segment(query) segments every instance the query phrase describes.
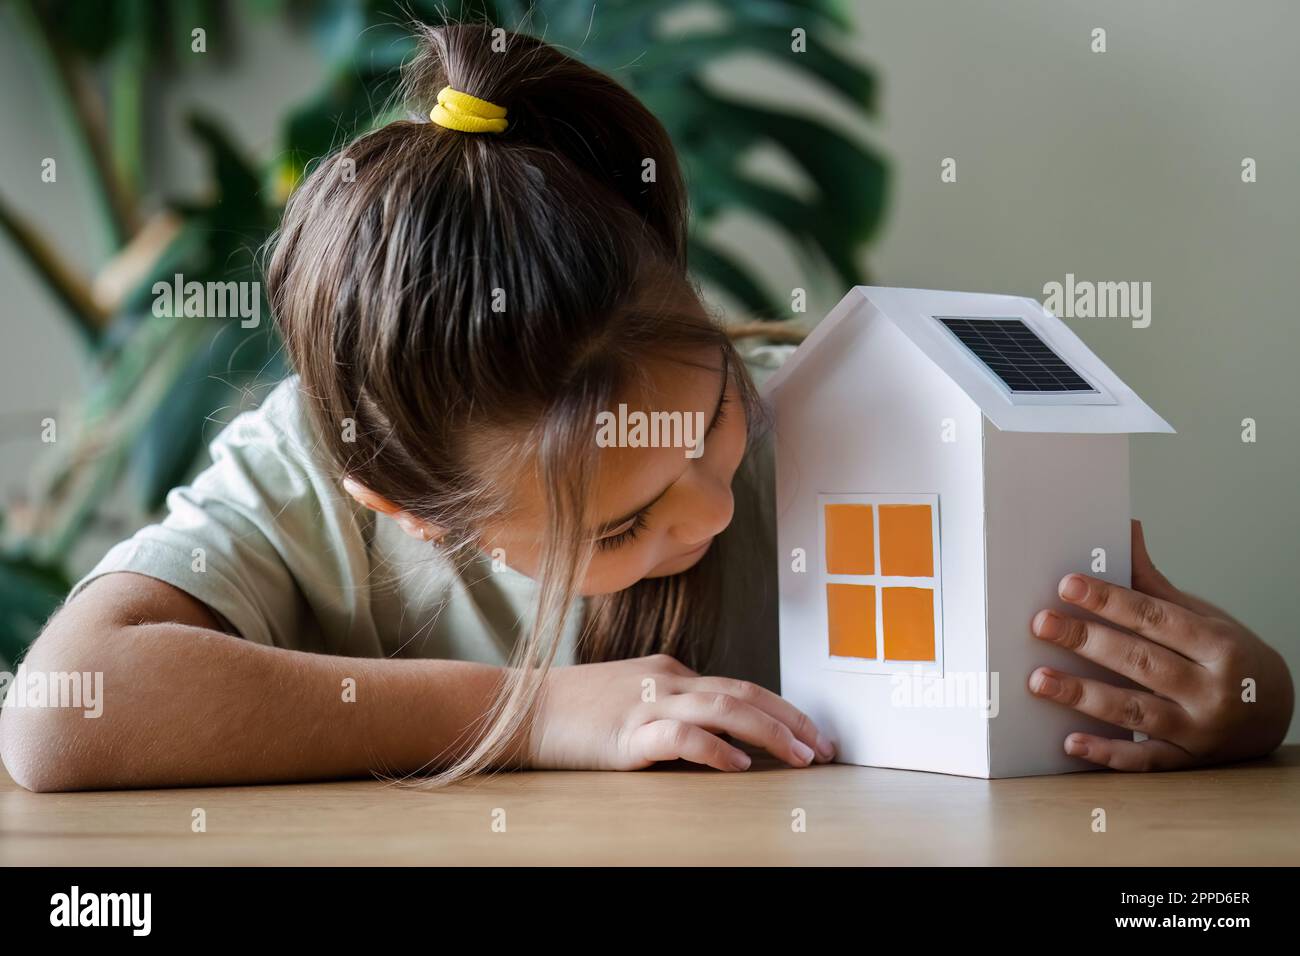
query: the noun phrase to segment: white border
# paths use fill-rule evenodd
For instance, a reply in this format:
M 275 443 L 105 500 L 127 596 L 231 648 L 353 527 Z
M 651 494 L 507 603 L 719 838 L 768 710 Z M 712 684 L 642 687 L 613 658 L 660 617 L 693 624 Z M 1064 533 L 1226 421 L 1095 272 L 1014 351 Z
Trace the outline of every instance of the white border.
M 941 552 L 939 498 L 935 493 L 822 493 L 817 496 L 818 551 L 818 601 L 820 628 L 818 636 L 823 668 L 831 670 L 890 676 L 897 674 L 911 675 L 916 667 L 922 667 L 927 675 L 942 677 L 944 673 Z M 879 559 L 879 510 L 873 509 L 873 565 L 875 573 L 868 575 L 831 574 L 826 569 L 825 506 L 829 504 L 929 504 L 931 509 L 934 577 L 883 576 Z M 884 661 L 883 587 L 927 587 L 932 590 L 936 661 Z M 876 649 L 878 657 L 874 660 L 834 656 L 829 652 L 829 627 L 826 586 L 832 583 L 872 585 L 876 588 Z

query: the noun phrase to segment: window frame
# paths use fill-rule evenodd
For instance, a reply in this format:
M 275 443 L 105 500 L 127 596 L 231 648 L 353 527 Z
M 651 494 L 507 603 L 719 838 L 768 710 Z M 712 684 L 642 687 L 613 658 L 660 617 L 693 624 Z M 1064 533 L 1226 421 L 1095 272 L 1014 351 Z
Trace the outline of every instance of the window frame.
M 914 674 L 918 667 L 942 677 L 944 673 L 944 652 L 942 606 L 942 561 L 940 527 L 939 495 L 930 493 L 822 493 L 817 495 L 817 548 L 819 632 L 823 668 L 831 670 L 889 676 Z M 935 661 L 893 661 L 885 659 L 884 606 L 884 589 L 890 587 L 916 587 L 932 590 L 935 648 Z M 929 505 L 931 512 L 933 577 L 884 575 L 880 545 L 880 509 L 881 505 Z M 830 650 L 828 584 L 853 584 L 875 587 L 875 611 L 876 659 L 832 656 Z M 826 505 L 872 505 L 873 558 L 873 574 L 832 574 L 827 570 L 826 547 Z

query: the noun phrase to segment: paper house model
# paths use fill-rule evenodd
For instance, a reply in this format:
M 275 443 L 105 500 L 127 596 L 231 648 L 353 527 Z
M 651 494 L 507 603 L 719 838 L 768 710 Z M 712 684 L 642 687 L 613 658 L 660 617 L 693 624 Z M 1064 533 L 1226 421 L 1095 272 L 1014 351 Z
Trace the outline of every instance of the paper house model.
M 1031 617 L 1041 608 L 1063 607 L 1056 590 L 1062 576 L 1076 570 L 1127 586 L 1130 582 L 1129 435 L 1173 430 L 1041 303 L 1022 297 L 856 286 L 763 386 L 775 414 L 776 491 L 779 557 L 781 693 L 834 739 L 842 762 L 987 777 L 1056 773 L 1095 767 L 1062 751 L 1071 730 L 1121 737 L 1125 732 L 1028 693 L 1027 678 L 1039 664 L 1115 681 L 1118 677 L 1030 634 Z

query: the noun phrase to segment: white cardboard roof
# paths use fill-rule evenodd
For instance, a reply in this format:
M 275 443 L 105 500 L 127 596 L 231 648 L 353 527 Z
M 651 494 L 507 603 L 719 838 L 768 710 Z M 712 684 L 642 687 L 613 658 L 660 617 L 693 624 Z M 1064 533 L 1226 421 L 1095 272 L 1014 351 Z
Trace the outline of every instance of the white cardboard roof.
M 990 422 L 1003 431 L 1067 433 L 1173 433 L 1174 429 L 1123 382 L 1066 325 L 1036 301 L 1026 297 L 927 290 L 855 286 L 763 386 L 763 393 L 773 397 L 811 353 L 831 338 L 839 326 L 848 320 L 867 322 L 881 317 L 893 323 L 975 402 Z M 945 316 L 1021 319 L 1064 359 L 1096 387 L 1099 394 L 1084 401 L 1060 397 L 1014 396 L 934 317 Z

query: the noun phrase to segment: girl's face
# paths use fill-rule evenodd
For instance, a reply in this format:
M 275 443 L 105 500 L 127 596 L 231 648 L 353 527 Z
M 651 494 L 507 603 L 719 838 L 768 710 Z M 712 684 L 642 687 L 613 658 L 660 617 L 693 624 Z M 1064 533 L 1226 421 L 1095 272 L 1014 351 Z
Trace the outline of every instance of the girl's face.
M 596 544 L 592 562 L 579 590 L 585 596 L 624 590 L 643 578 L 673 575 L 689 569 L 703 557 L 715 537 L 728 525 L 733 515 L 732 481 L 746 447 L 747 426 L 744 410 L 721 353 L 712 349 L 677 360 L 655 360 L 644 365 L 645 383 L 620 401 L 626 404 L 624 434 L 635 442 L 634 426 L 640 411 L 650 423 L 652 413 L 677 413 L 684 428 L 673 437 L 700 442 L 699 447 L 629 447 L 630 442 L 605 448 L 610 438 L 619 440 L 620 407 L 609 408 L 603 433 L 591 422 L 592 442 L 598 445 L 598 476 L 589 502 L 585 535 Z M 515 490 L 515 505 L 509 516 L 483 531 L 482 548 L 519 572 L 536 577 L 545 525 L 546 493 L 532 482 Z

